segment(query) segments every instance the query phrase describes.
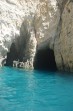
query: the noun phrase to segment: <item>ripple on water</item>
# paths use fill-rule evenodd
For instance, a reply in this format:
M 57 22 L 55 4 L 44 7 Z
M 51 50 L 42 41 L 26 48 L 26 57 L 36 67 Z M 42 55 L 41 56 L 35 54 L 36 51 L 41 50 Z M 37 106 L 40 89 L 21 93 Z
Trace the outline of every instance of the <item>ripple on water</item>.
M 73 80 L 73 76 L 71 73 L 71 75 L 67 73 L 52 72 L 40 71 L 29 71 L 17 69 L 6 67 L 2 67 L 4 68 L 0 68 L 0 111 L 73 111 Z

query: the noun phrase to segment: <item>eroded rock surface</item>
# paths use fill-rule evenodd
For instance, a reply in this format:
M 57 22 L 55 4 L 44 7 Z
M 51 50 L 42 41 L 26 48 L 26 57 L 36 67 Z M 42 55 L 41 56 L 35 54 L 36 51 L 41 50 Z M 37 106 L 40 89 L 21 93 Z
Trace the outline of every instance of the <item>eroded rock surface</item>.
M 56 37 L 55 44 L 55 55 L 57 66 L 59 70 L 70 71 L 72 72 L 73 70 L 73 1 L 71 0 L 70 0 L 65 4 L 63 12 L 61 16 L 61 20 L 62 22 L 61 26 L 60 35 L 57 39 Z
M 10 50 L 11 44 L 15 44 L 16 55 L 18 55 L 16 59 L 15 55 L 11 62 L 12 65 L 17 67 L 17 63 L 20 64 L 19 67 L 23 67 L 28 69 L 28 68 L 32 69 L 34 68 L 33 64 L 35 56 L 38 50 L 40 50 L 46 48 L 52 49 L 54 53 L 56 65 L 59 70 L 69 71 L 73 71 L 73 33 L 72 29 L 73 21 L 73 1 L 71 0 L 29 0 L 30 1 L 24 0 L 0 0 L 0 58 L 6 58 L 6 57 Z M 2 62 L 1 60 L 1 62 L 0 65 Z
M 7 54 L 10 50 L 11 45 L 12 43 L 16 43 L 16 41 L 14 40 L 18 40 L 20 36 L 20 28 L 23 22 L 27 17 L 28 19 L 28 16 L 31 17 L 33 16 L 35 12 L 36 6 L 38 3 L 38 1 L 30 0 L 28 2 L 25 0 L 20 0 L 22 1 L 18 0 L 0 0 L 0 58 L 4 58 L 8 55 Z M 20 45 L 17 47 L 15 47 L 19 49 Z M 21 37 L 20 42 L 22 38 L 23 37 Z M 14 45 L 18 46 L 16 44 Z M 20 44 L 22 44 L 21 42 Z M 2 59 L 1 60 L 2 62 Z

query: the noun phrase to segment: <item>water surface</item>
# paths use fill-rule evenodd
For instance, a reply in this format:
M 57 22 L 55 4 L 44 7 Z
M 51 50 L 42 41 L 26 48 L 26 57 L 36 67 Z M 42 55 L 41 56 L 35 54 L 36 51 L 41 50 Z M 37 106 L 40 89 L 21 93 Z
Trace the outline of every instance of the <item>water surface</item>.
M 28 71 L 17 69 L 5 67 L 1 68 L 0 69 L 0 111 L 73 111 L 73 75 L 71 74 L 65 73 L 41 71 Z

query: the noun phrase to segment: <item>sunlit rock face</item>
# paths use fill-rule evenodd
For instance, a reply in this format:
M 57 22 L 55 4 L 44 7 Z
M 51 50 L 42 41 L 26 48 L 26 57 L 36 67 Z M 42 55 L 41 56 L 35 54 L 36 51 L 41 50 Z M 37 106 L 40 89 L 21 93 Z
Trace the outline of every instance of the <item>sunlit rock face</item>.
M 36 46 L 38 43 L 38 47 L 48 46 L 47 45 L 53 48 L 54 39 L 57 27 L 59 20 L 59 16 L 60 16 L 56 0 L 28 0 L 30 1 L 24 0 L 0 0 L 0 57 L 2 58 L 6 58 L 7 54 L 10 50 L 11 44 L 14 43 L 16 44 L 16 48 L 18 51 L 18 53 L 21 48 L 22 52 L 20 50 L 20 53 L 25 53 L 21 55 L 25 56 L 23 57 L 26 58 L 26 55 L 30 55 L 29 57 L 27 56 L 27 60 L 29 59 L 31 55 L 34 55 L 35 55 L 36 51 Z M 37 42 L 32 42 L 36 45 L 32 45 L 35 47 L 33 48 L 32 46 L 31 50 L 34 50 L 32 54 L 30 52 L 32 51 L 27 51 L 28 49 L 30 50 L 30 41 L 36 41 L 37 39 Z M 28 22 L 27 23 L 26 25 L 22 25 L 26 23 L 24 22 Z M 34 56 L 31 57 L 34 58 Z M 28 34 L 25 33 L 27 32 Z M 28 37 L 25 36 L 27 35 Z
M 23 24 L 24 19 L 28 18 L 29 15 L 30 17 L 34 15 L 36 8 L 37 3 L 38 5 L 38 1 L 36 0 L 34 3 L 34 0 L 30 1 L 30 0 L 28 2 L 25 0 L 0 0 L 0 57 L 1 59 L 0 61 L 1 63 L 3 59 L 1 58 L 6 58 L 7 54 L 8 51 L 9 53 L 11 45 L 20 35 L 20 29 L 22 22 Z M 18 47 L 19 49 L 19 46 Z
M 57 39 L 56 37 L 55 44 L 55 57 L 58 69 L 61 70 L 73 72 L 73 0 L 68 0 L 64 7 L 64 8 L 61 18 L 62 23 L 61 24 L 60 37 L 59 35 Z
M 54 38 L 56 34 L 57 27 L 59 22 L 60 16 L 60 10 L 58 9 L 58 5 L 56 0 L 40 0 L 40 2 L 37 9 L 35 17 L 35 22 L 36 36 L 38 43 L 38 47 L 41 48 L 48 46 L 47 45 L 51 48 L 53 48 L 54 40 Z
M 72 19 L 73 13 L 72 8 L 73 10 L 73 4 L 72 0 L 0 0 L 0 65 L 4 64 L 2 61 L 6 62 L 5 61 L 8 54 L 11 55 L 9 58 L 12 58 L 12 59 L 11 63 L 15 65 L 12 66 L 20 67 L 29 68 L 29 66 L 32 70 L 34 68 L 33 64 L 35 56 L 38 50 L 42 50 L 48 48 L 53 50 L 54 55 L 56 64 L 58 69 L 61 70 L 69 71 L 73 71 L 73 44 L 72 37 L 73 33 L 72 28 Z M 14 50 L 12 47 L 12 51 L 16 50 L 16 54 L 13 58 L 11 53 L 12 53 L 10 49 L 11 49 L 12 44 L 14 44 Z M 15 56 L 18 55 L 17 57 Z M 15 64 L 16 62 L 16 66 Z M 18 62 L 18 66 L 17 65 Z

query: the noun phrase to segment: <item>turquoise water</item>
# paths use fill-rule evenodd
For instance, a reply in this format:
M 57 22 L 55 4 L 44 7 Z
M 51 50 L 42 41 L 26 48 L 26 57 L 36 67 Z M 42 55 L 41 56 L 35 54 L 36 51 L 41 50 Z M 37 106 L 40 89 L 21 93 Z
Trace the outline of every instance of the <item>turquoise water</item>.
M 7 67 L 2 67 L 4 68 L 0 68 L 0 111 L 73 111 L 73 76 L 69 74 L 69 75 L 65 73 L 54 72 L 32 71 L 26 71 L 18 69 L 9 68 Z

